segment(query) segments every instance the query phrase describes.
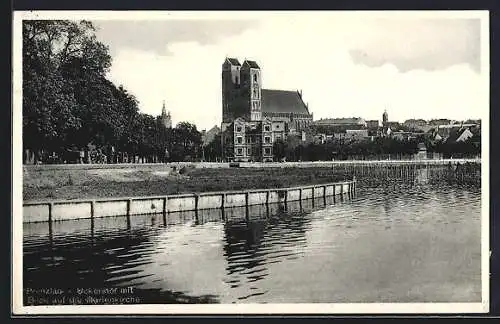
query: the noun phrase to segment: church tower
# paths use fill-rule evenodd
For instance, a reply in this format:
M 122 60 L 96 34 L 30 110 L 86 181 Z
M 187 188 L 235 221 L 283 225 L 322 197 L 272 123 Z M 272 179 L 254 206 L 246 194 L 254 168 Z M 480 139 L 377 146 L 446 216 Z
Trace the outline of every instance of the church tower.
M 241 83 L 240 76 L 241 63 L 235 58 L 226 58 L 222 66 L 222 123 L 231 123 L 235 118 L 240 117 L 243 112 L 241 107 L 240 84 Z
M 386 126 L 386 125 L 388 121 L 388 114 L 386 110 L 385 109 L 382 117 L 382 125 L 385 126 Z
M 254 61 L 249 60 L 245 60 L 241 68 L 241 79 L 242 97 L 244 98 L 246 107 L 245 116 L 251 120 L 249 121 L 258 121 L 262 120 L 261 91 L 261 71 L 259 65 Z
M 165 128 L 170 128 L 172 127 L 172 123 L 171 119 L 170 112 L 166 113 L 165 101 L 163 101 L 162 111 L 161 115 L 161 119 L 162 123 Z

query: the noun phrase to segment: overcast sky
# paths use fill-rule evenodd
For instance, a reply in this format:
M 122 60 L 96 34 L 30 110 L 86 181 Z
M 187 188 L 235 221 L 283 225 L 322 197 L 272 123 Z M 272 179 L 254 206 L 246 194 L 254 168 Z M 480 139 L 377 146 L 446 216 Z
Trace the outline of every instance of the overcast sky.
M 402 121 L 409 118 L 444 118 L 461 119 L 481 117 L 488 104 L 488 84 L 485 79 L 489 73 L 481 59 L 481 24 L 479 18 L 455 18 L 404 16 L 397 15 L 378 17 L 374 14 L 357 16 L 352 14 L 308 12 L 304 13 L 258 14 L 227 19 L 191 19 L 187 18 L 171 20 L 95 20 L 98 38 L 109 46 L 113 61 L 109 76 L 117 85 L 122 84 L 138 98 L 141 111 L 155 115 L 160 114 L 163 99 L 175 122 L 188 121 L 196 124 L 199 129 L 207 129 L 221 123 L 221 66 L 226 56 L 239 58 L 241 62 L 246 58 L 256 60 L 261 67 L 264 88 L 291 90 L 302 89 L 304 97 L 315 119 L 331 117 L 362 117 L 366 119 L 379 119 L 386 108 L 390 119 Z

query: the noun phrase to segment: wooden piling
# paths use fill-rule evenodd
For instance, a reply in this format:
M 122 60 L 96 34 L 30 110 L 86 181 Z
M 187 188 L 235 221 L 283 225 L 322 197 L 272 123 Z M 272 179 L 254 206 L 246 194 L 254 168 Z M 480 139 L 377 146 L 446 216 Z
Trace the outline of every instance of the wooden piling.
M 91 203 L 91 210 L 90 212 L 92 220 L 95 216 L 95 200 L 92 200 Z
M 54 204 L 52 202 L 48 204 L 49 211 L 48 216 L 49 219 L 47 220 L 50 222 L 52 222 L 53 214 L 53 208 Z

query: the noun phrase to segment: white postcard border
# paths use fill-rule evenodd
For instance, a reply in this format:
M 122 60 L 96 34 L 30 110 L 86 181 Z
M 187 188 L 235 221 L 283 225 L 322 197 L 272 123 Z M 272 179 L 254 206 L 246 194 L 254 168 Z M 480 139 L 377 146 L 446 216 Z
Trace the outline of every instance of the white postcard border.
M 482 179 L 481 260 L 482 303 L 352 303 L 320 304 L 238 304 L 182 305 L 176 304 L 154 305 L 140 305 L 50 306 L 23 306 L 23 292 L 22 273 L 23 266 L 22 233 L 22 181 L 23 177 L 22 154 L 22 20 L 45 19 L 130 20 L 197 19 L 234 19 L 262 17 L 269 15 L 277 15 L 288 16 L 293 15 L 332 14 L 326 11 L 290 12 L 253 12 L 231 11 L 218 12 L 182 11 L 171 12 L 161 11 L 15 11 L 13 15 L 13 97 L 12 120 L 13 129 L 12 140 L 13 153 L 12 176 L 12 280 L 11 284 L 12 312 L 16 315 L 42 315 L 99 314 L 236 314 L 372 314 L 412 314 L 435 313 L 451 314 L 462 313 L 484 313 L 489 311 L 489 261 L 490 257 L 489 238 L 489 215 L 490 211 L 489 176 L 489 100 L 480 103 L 484 112 L 481 117 L 482 121 L 482 154 L 481 175 Z M 489 11 L 482 11 L 381 11 L 335 11 L 335 15 L 362 17 L 366 15 L 379 18 L 391 18 L 395 16 L 407 18 L 481 18 L 481 71 L 486 95 L 481 98 L 489 98 Z

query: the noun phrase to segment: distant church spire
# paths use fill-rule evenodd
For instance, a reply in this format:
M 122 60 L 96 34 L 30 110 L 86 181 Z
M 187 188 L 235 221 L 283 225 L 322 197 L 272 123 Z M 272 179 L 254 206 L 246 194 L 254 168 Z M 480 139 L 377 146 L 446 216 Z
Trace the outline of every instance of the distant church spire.
M 169 111 L 168 115 L 166 111 L 165 100 L 163 100 L 162 110 L 161 117 L 163 124 L 166 128 L 170 128 L 172 127 L 172 123 L 170 113 Z
M 162 116 L 166 115 L 165 100 L 163 100 L 162 111 Z

